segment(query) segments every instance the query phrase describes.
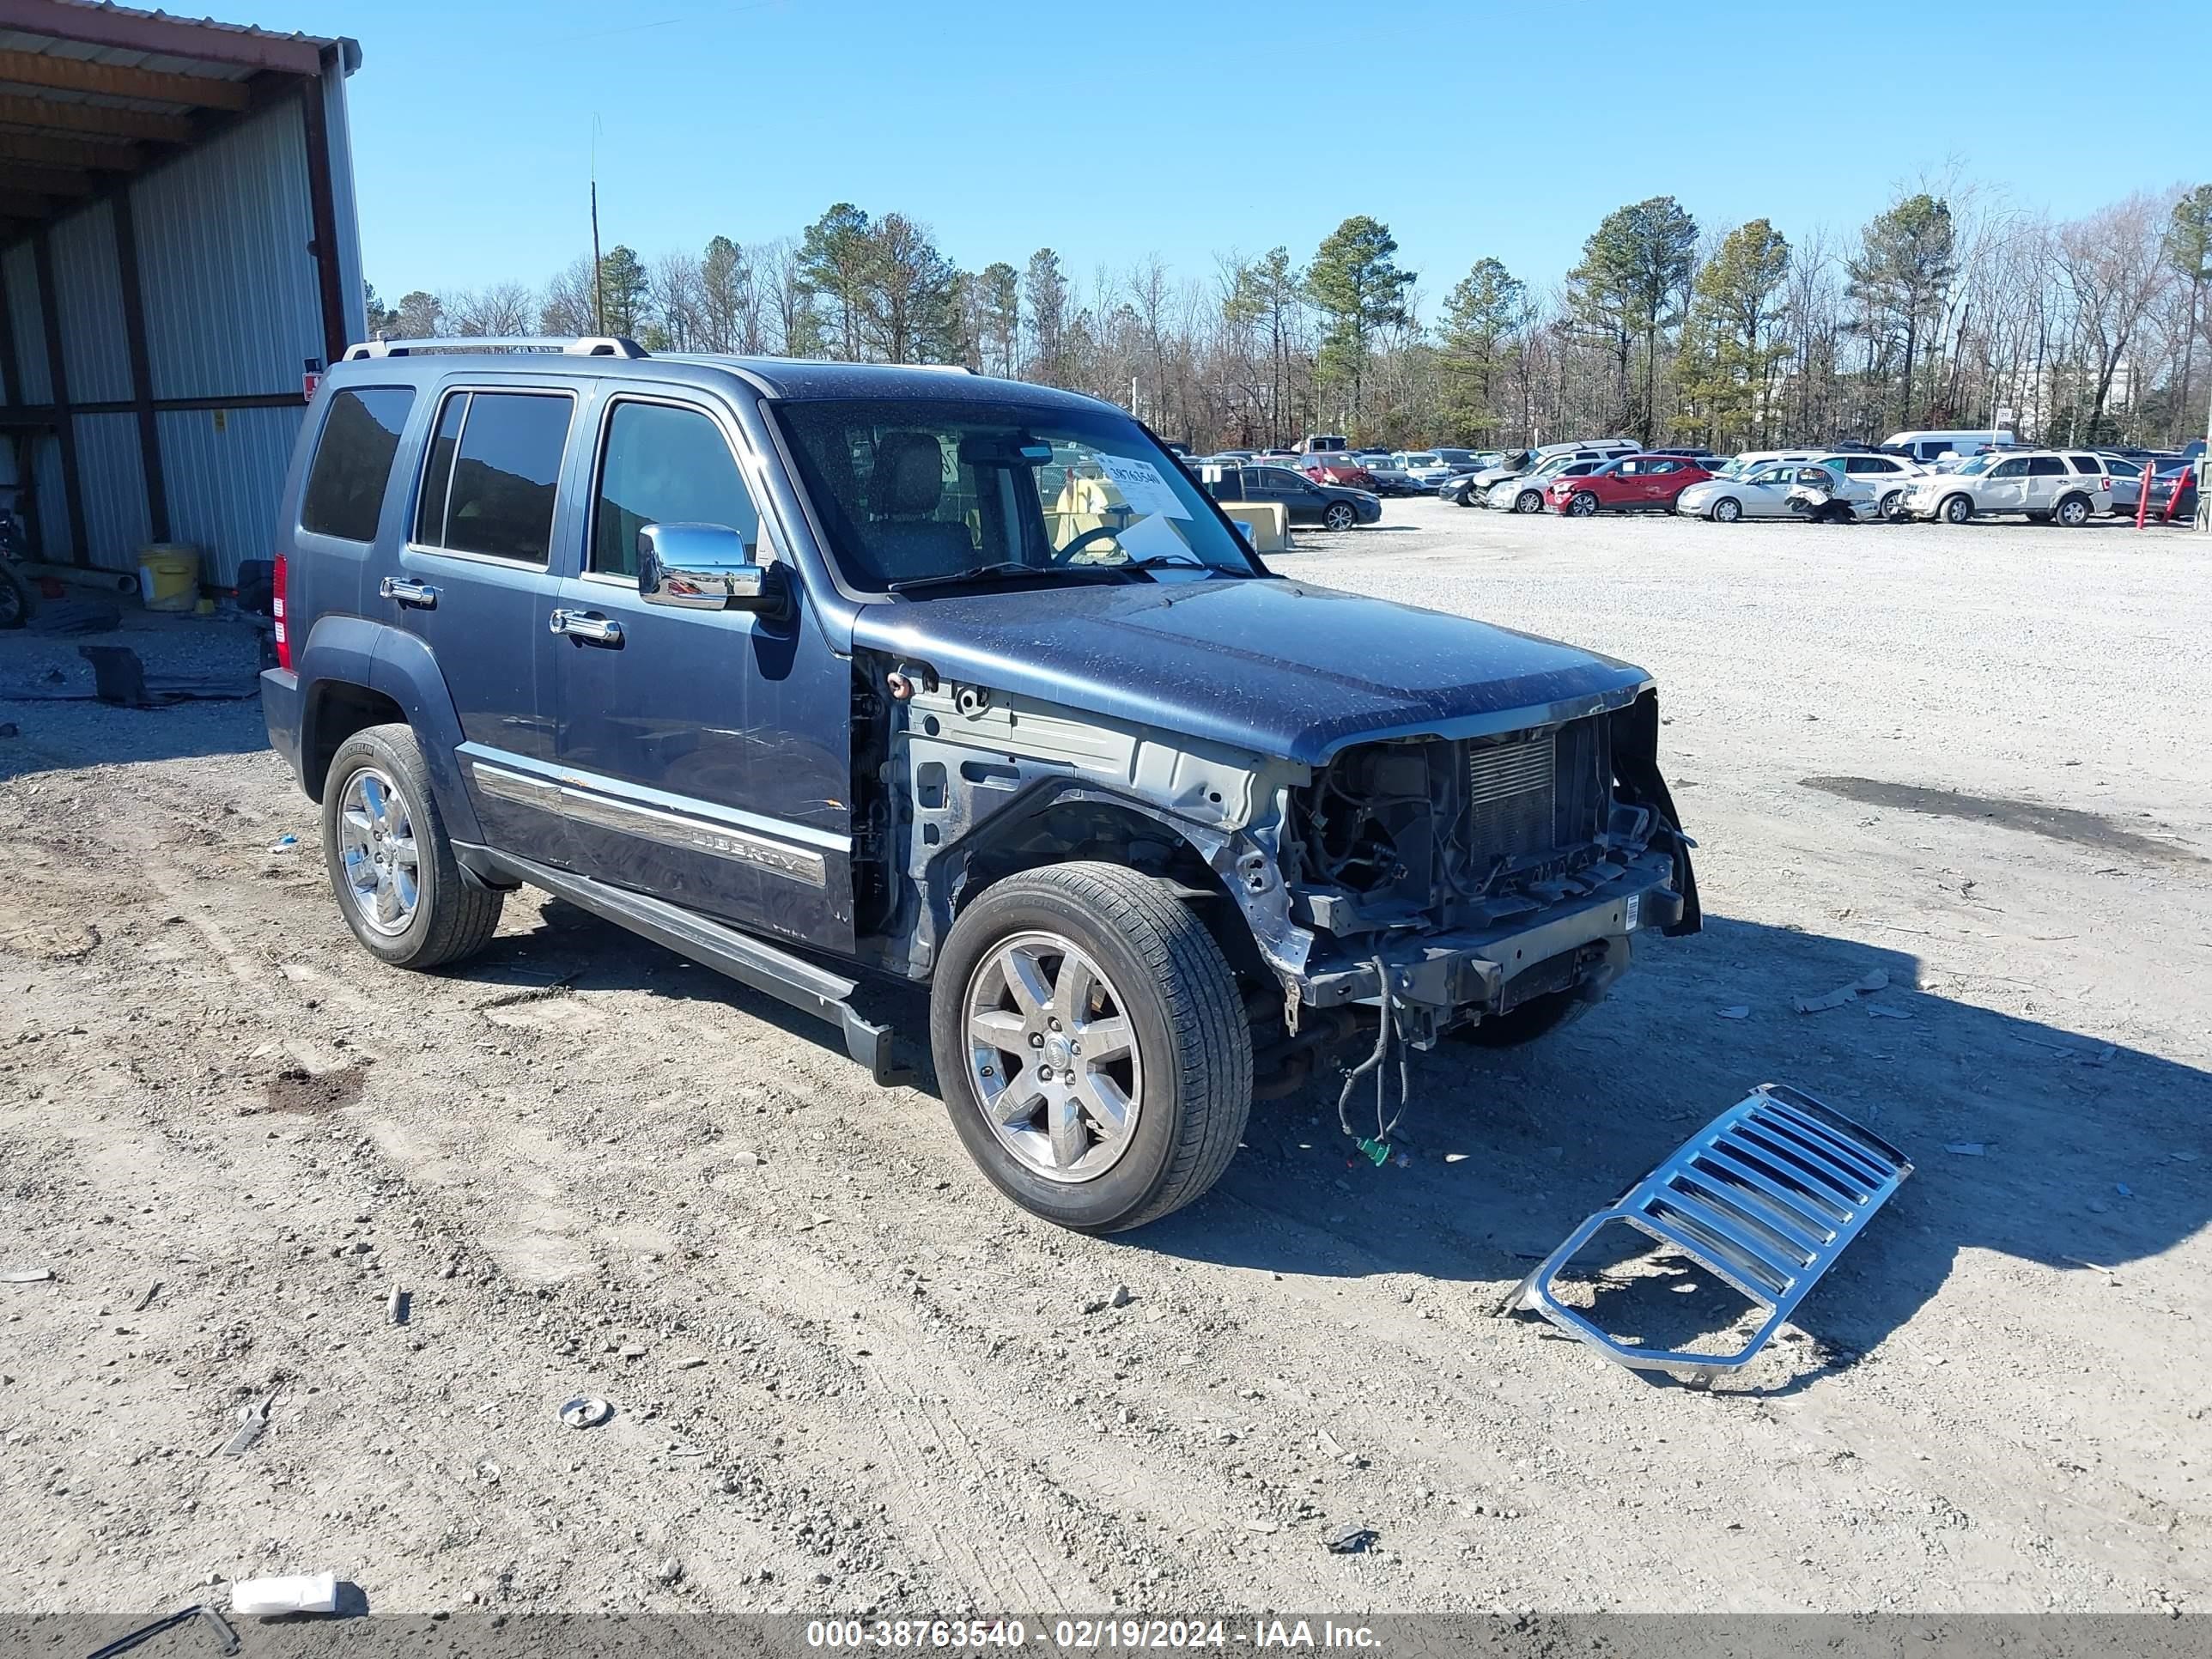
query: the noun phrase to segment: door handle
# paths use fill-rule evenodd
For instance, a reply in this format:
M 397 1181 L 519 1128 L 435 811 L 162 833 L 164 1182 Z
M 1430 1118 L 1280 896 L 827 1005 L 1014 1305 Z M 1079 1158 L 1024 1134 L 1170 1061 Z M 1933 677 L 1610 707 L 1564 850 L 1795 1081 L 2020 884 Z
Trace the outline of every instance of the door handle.
M 549 621 L 551 632 L 566 635 L 580 642 L 619 648 L 624 638 L 622 625 L 617 622 L 583 612 L 557 607 L 550 614 Z
M 438 589 L 415 579 L 386 575 L 380 580 L 379 590 L 380 597 L 396 601 L 403 606 L 428 610 L 437 607 Z

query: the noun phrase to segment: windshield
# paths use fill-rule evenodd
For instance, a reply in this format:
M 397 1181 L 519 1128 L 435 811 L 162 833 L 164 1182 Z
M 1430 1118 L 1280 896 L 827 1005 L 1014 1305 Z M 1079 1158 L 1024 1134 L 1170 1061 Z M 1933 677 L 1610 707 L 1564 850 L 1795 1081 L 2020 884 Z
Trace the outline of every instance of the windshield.
M 1959 476 L 1970 476 L 1978 475 L 1986 471 L 1991 465 L 1993 456 L 1985 453 L 1973 458 L 1958 465 L 1956 471 Z
M 1142 569 L 1155 580 L 1263 574 L 1192 482 L 1133 421 L 1115 413 L 960 401 L 902 398 L 796 402 L 775 405 L 842 574 L 854 588 L 885 592 L 897 583 L 1028 575 L 1054 580 Z

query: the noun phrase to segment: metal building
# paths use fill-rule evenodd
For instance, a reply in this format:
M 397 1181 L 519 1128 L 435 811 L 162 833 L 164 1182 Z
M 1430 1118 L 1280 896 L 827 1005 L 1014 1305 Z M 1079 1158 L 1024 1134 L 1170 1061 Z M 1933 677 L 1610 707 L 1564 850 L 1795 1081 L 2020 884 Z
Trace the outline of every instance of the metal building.
M 204 586 L 228 587 L 242 559 L 268 556 L 277 498 L 311 377 L 367 331 L 346 117 L 345 80 L 361 60 L 354 40 L 312 39 L 76 0 L 0 0 L 0 483 L 17 485 L 33 541 L 46 561 L 129 570 L 148 542 L 197 544 Z

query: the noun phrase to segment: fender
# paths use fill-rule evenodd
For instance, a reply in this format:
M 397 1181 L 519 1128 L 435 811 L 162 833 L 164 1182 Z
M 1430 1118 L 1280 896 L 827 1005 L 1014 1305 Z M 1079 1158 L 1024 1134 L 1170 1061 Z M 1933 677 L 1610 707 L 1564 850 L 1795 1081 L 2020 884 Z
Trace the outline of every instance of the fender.
M 433 653 L 421 639 L 404 629 L 360 617 L 327 615 L 316 622 L 298 658 L 298 672 L 303 692 L 302 755 L 315 753 L 316 687 L 331 683 L 362 686 L 387 696 L 400 708 L 417 739 L 440 811 L 454 840 L 481 841 L 483 833 L 455 756 L 463 737 L 458 712 Z M 311 790 L 319 792 L 322 779 L 308 780 Z

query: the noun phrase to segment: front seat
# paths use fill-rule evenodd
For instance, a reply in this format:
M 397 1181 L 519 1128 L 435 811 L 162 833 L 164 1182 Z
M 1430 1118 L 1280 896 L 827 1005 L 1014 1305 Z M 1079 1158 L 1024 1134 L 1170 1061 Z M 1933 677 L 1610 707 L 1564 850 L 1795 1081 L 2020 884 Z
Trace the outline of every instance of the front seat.
M 880 439 L 868 487 L 869 526 L 866 536 L 884 578 L 888 580 L 957 574 L 976 563 L 976 553 L 966 525 L 935 520 L 943 489 L 943 450 L 937 438 L 926 432 L 893 431 Z

